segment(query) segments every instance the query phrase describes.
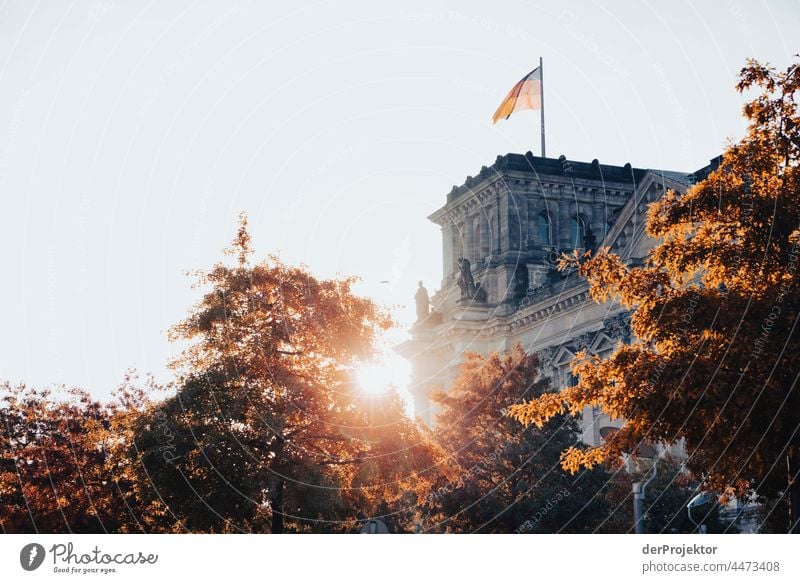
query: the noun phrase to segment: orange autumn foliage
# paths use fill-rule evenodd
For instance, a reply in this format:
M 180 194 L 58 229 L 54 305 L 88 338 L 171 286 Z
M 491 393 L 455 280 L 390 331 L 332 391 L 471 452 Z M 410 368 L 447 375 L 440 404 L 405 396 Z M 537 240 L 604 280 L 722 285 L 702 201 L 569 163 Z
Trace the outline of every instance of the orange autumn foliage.
M 659 241 L 644 266 L 630 267 L 606 248 L 594 255 L 563 257 L 561 265 L 574 267 L 589 281 L 591 298 L 599 302 L 615 300 L 632 311 L 631 326 L 638 340 L 629 345 L 619 345 L 607 360 L 581 353 L 573 364 L 573 373 L 579 377 L 577 385 L 514 407 L 511 412 L 521 423 L 540 425 L 561 412 L 579 413 L 585 405 L 597 407 L 614 419 L 625 420 L 624 427 L 599 447 L 587 450 L 567 449 L 561 463 L 572 472 L 633 451 L 643 442 L 685 443 L 688 468 L 703 480 L 705 488 L 722 493 L 779 497 L 786 491 L 786 458 L 796 457 L 800 443 L 800 393 L 795 384 L 800 372 L 798 268 L 800 257 L 800 119 L 796 97 L 800 84 L 800 68 L 796 63 L 782 72 L 750 60 L 740 73 L 739 92 L 758 87 L 762 92 L 743 107 L 748 126 L 746 137 L 726 148 L 720 166 L 683 195 L 671 191 L 649 208 L 646 233 Z

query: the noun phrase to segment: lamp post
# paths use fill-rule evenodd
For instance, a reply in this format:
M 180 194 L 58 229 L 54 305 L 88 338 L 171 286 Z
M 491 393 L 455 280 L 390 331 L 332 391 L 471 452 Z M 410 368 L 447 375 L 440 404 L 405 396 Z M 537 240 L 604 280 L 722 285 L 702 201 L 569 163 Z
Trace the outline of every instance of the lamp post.
M 652 460 L 652 466 L 649 477 L 643 482 L 637 481 L 632 484 L 634 524 L 634 532 L 637 534 L 644 534 L 644 513 L 643 506 L 647 487 L 657 475 L 657 471 L 658 451 L 651 445 L 642 441 L 636 451 L 636 458 L 646 460 Z M 599 432 L 601 437 L 605 440 L 609 440 L 620 428 L 613 426 L 605 426 L 600 428 Z M 634 474 L 635 468 L 632 457 L 628 457 L 626 462 L 628 474 Z
M 699 524 L 693 519 L 691 510 L 700 506 L 702 506 L 710 502 L 714 499 L 713 495 L 707 492 L 700 492 L 689 501 L 687 505 L 687 512 L 689 520 L 693 523 L 700 534 L 706 534 L 706 524 Z
M 360 534 L 388 534 L 389 530 L 386 524 L 382 519 L 373 518 L 366 521 L 360 530 Z
M 653 450 L 653 456 L 645 459 L 653 459 L 652 470 L 647 480 L 643 483 L 639 481 L 633 483 L 632 486 L 634 510 L 634 530 L 635 534 L 644 534 L 643 509 L 643 505 L 646 493 L 646 488 L 657 475 L 657 459 L 655 456 L 655 450 Z

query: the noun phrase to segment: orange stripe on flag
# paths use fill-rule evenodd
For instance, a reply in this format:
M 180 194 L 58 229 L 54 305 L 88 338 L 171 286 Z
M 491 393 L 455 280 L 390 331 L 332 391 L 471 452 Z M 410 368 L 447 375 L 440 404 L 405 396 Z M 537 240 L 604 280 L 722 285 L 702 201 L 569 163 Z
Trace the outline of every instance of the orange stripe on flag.
M 541 109 L 541 101 L 542 89 L 540 68 L 538 67 L 527 75 L 516 84 L 511 90 L 500 105 L 492 118 L 493 124 L 500 119 L 507 119 L 514 112 L 526 109 Z

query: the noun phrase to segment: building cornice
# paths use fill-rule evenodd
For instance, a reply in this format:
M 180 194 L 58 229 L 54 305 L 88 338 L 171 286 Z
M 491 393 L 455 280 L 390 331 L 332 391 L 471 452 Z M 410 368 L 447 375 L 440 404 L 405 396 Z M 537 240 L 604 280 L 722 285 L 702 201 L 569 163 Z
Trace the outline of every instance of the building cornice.
M 646 170 L 633 168 L 628 163 L 624 167 L 601 165 L 596 159 L 590 163 L 567 160 L 563 155 L 558 159 L 534 157 L 529 151 L 526 155 L 510 154 L 499 156 L 491 167 L 483 166 L 477 176 L 468 176 L 463 185 L 453 187 L 448 195 L 446 204 L 428 217 L 432 222 L 442 225 L 458 209 L 463 209 L 477 198 L 496 196 L 501 193 L 523 194 L 541 192 L 548 190 L 561 190 L 570 196 L 580 193 L 590 194 L 601 191 L 607 196 L 629 196 Z

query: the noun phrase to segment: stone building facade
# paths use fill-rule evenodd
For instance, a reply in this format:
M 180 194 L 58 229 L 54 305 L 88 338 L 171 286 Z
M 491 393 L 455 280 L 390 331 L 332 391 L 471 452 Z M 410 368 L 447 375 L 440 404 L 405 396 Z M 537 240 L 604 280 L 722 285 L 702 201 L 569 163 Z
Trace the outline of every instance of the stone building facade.
M 430 401 L 431 391 L 450 388 L 465 352 L 506 351 L 519 341 L 526 351 L 540 353 L 544 370 L 560 388 L 574 383 L 568 364 L 579 349 L 603 356 L 611 352 L 617 343 L 632 340 L 628 314 L 617 304 L 597 304 L 588 297 L 588 284 L 576 274 L 557 271 L 555 261 L 560 253 L 608 245 L 630 265 L 641 263 L 655 242 L 643 231 L 647 207 L 669 189 L 684 192 L 692 183 L 704 177 L 717 162 L 692 174 L 587 162 L 537 157 L 529 153 L 498 156 L 495 162 L 450 191 L 443 206 L 428 218 L 441 228 L 443 275 L 438 291 L 431 295 L 431 314 L 418 320 L 410 330 L 410 339 L 396 349 L 412 363 L 411 389 L 417 415 L 429 423 L 436 420 Z M 599 428 L 613 424 L 597 411 L 586 409 L 583 415 L 583 439 L 592 446 L 600 442 Z

